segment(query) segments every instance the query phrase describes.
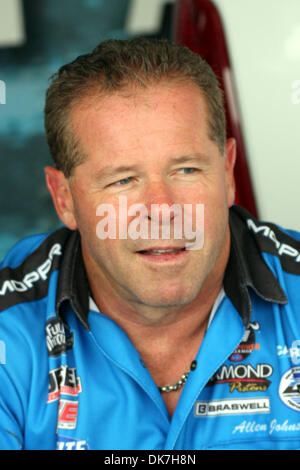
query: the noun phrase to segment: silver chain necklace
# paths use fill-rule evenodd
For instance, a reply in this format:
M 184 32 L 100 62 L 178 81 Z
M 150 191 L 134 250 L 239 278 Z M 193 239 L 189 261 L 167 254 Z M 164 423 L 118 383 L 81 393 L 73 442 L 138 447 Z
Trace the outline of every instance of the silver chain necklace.
M 173 384 L 172 385 L 168 384 L 164 386 L 158 387 L 158 388 L 161 393 L 164 392 L 170 392 L 175 391 L 182 387 L 186 381 L 190 372 L 191 371 L 195 370 L 197 365 L 197 361 L 195 360 L 194 359 L 191 363 L 190 367 L 190 371 L 184 373 L 178 381 Z

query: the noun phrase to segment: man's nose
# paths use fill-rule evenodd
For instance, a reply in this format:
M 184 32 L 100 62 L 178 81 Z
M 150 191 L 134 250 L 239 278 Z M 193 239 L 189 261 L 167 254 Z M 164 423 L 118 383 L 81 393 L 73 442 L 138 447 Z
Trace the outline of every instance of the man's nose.
M 163 208 L 171 208 L 177 201 L 174 192 L 168 183 L 162 179 L 153 181 L 148 184 L 143 197 L 145 206 L 146 206 L 149 218 L 151 218 L 151 213 L 159 214 Z M 173 214 L 172 218 L 175 216 Z

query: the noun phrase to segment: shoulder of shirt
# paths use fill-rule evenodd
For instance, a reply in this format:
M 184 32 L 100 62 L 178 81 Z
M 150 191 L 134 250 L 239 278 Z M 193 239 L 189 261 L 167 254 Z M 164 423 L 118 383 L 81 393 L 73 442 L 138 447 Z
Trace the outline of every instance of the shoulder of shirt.
M 12 246 L 12 247 L 8 252 L 5 257 L 0 264 L 0 271 L 5 267 L 9 267 L 13 268 L 18 266 L 28 256 L 49 236 L 51 232 L 39 234 L 26 237 L 20 240 Z
M 46 296 L 48 292 L 49 280 L 53 272 L 58 269 L 61 261 L 64 246 L 70 235 L 71 231 L 66 228 L 62 228 L 53 232 L 44 234 L 27 237 L 16 244 L 8 253 L 0 265 L 0 314 L 5 310 L 20 304 L 39 300 Z
M 254 239 L 259 250 L 262 254 L 266 254 L 268 261 L 275 258 L 280 261 L 281 268 L 286 272 L 291 274 L 300 275 L 300 232 L 295 230 L 287 229 L 281 226 L 271 222 L 257 219 L 252 216 L 244 209 L 238 206 L 234 206 L 233 211 L 243 219 L 246 224 L 248 230 Z

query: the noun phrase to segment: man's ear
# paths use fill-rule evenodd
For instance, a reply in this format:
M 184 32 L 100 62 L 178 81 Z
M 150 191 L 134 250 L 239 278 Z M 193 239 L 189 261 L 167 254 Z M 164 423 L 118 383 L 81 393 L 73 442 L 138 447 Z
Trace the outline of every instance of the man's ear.
M 73 200 L 70 188 L 70 184 L 66 177 L 64 176 L 63 172 L 51 166 L 47 166 L 45 169 L 46 184 L 51 195 L 57 214 L 60 219 L 66 226 L 72 230 L 76 230 L 77 226 L 74 214 L 74 207 Z
M 227 195 L 228 207 L 231 207 L 233 205 L 235 198 L 235 193 L 236 189 L 234 175 L 234 170 L 236 159 L 236 142 L 234 138 L 229 138 L 226 143 L 225 167 L 226 179 L 226 185 Z

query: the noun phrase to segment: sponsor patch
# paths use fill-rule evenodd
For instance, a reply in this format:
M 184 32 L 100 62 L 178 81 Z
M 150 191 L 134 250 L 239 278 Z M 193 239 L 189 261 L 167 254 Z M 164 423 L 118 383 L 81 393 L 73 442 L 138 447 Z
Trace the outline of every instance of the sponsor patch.
M 58 421 L 57 428 L 60 429 L 67 429 L 71 430 L 76 428 L 77 421 L 78 407 L 78 401 L 69 400 L 65 399 L 61 399 L 59 404 Z
M 72 348 L 73 344 L 73 332 L 66 338 L 65 328 L 61 320 L 57 319 L 58 318 L 53 318 L 47 322 L 46 327 L 46 342 L 49 356 L 53 356 L 55 357 L 63 353 Z
M 82 391 L 80 377 L 77 377 L 76 372 L 76 368 L 71 368 L 65 365 L 60 367 L 49 371 L 49 390 L 48 394 L 47 403 L 55 401 L 59 399 L 61 394 L 63 395 L 76 396 Z
M 268 378 L 273 374 L 273 369 L 271 365 L 263 363 L 255 365 L 257 366 L 255 367 L 249 364 L 242 364 L 234 365 L 232 364 L 228 366 L 224 365 L 218 371 L 210 380 L 207 384 L 207 386 L 228 383 L 230 392 L 236 391 L 241 392 L 249 392 L 266 391 L 272 382 Z
M 56 450 L 89 450 L 89 447 L 87 441 L 68 437 L 64 436 L 58 435 L 57 441 L 57 445 Z
M 279 387 L 279 395 L 284 404 L 290 408 L 296 411 L 300 411 L 300 367 L 295 367 L 290 369 L 282 376 Z
M 259 322 L 250 322 L 245 332 L 241 342 L 229 358 L 230 361 L 236 362 L 244 360 L 247 357 L 255 350 L 260 350 L 260 344 L 255 342 L 255 331 L 259 330 Z
M 270 401 L 268 397 L 262 398 L 256 398 L 234 399 L 226 399 L 210 401 L 198 401 L 195 403 L 194 414 L 197 417 L 213 417 L 220 416 L 245 414 L 266 413 L 270 413 Z

